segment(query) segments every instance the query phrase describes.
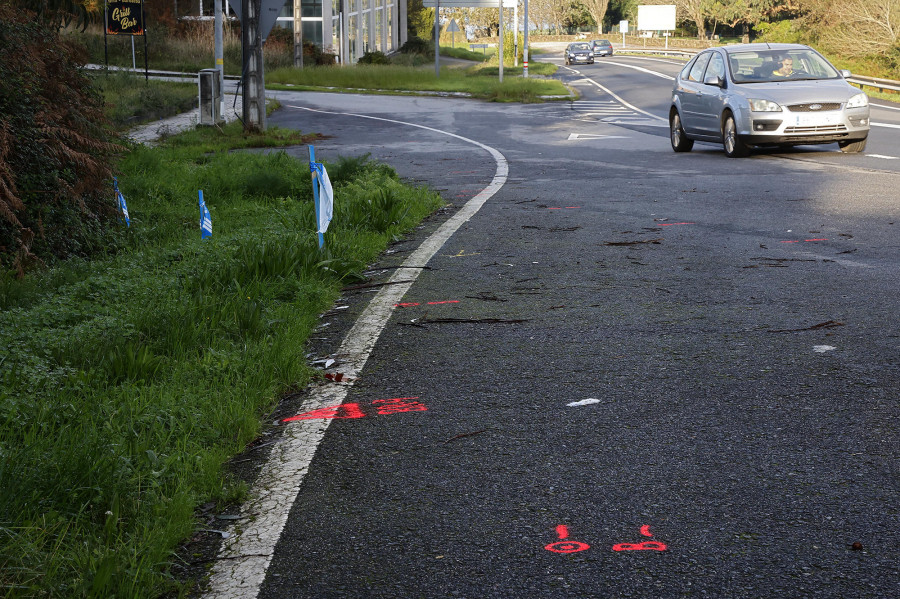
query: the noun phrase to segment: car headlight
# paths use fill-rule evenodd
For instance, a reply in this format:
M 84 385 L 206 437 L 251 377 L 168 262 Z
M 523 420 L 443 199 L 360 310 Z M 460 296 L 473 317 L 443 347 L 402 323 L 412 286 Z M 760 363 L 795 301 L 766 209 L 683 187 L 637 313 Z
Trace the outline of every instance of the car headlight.
M 781 112 L 781 106 L 778 104 L 769 100 L 759 99 L 750 99 L 749 103 L 751 111 L 756 112 Z
M 868 105 L 868 99 L 866 93 L 859 93 L 851 98 L 846 105 L 847 108 L 853 108 L 864 107 Z

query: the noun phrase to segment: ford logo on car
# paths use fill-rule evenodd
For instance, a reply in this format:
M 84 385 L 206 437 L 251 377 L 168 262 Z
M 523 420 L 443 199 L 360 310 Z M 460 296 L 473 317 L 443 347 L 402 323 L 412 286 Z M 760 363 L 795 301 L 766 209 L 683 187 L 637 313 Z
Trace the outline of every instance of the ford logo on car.
M 819 104 L 811 104 L 808 108 L 812 111 L 816 111 L 821 109 L 823 105 Z

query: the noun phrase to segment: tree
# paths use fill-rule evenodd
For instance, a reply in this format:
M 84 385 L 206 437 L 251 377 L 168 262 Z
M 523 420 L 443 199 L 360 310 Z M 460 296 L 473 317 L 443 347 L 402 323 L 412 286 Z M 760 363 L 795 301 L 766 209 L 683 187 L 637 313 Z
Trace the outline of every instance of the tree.
M 11 4 L 20 8 L 33 11 L 36 15 L 37 19 L 56 29 L 67 27 L 74 23 L 83 30 L 90 24 L 102 21 L 102 10 L 103 4 L 102 0 L 8 0 Z
M 55 256 L 88 255 L 101 246 L 93 244 L 103 238 L 107 222 L 116 216 L 112 192 L 112 160 L 121 148 L 113 143 L 115 136 L 109 132 L 102 110 L 102 100 L 74 58 L 78 53 L 60 38 L 56 30 L 37 19 L 34 12 L 0 2 L 0 53 L 17 59 L 0 61 L 0 264 L 14 267 L 21 277 L 28 265 Z
M 609 6 L 610 0 L 582 0 L 583 4 L 594 20 L 598 28 L 598 34 L 603 34 L 603 23 L 607 10 Z
M 868 56 L 891 57 L 900 54 L 900 0 L 815 0 L 804 0 L 802 6 L 809 11 L 803 21 L 816 29 L 820 40 L 826 45 L 844 55 L 857 57 Z

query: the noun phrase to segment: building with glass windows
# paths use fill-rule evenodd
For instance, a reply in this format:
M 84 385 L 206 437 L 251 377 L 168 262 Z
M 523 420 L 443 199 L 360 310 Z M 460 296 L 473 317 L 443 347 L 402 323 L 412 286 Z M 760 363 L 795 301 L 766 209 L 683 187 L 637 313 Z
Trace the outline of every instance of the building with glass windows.
M 355 63 L 365 52 L 380 51 L 387 54 L 396 50 L 407 41 L 407 0 L 288 0 L 275 25 L 293 29 L 297 22 L 297 5 L 300 5 L 300 24 L 304 41 L 312 42 L 324 51 L 336 54 L 339 64 Z
M 286 0 L 275 25 L 293 30 L 299 18 L 303 40 L 314 44 L 324 51 L 335 54 L 340 64 L 353 64 L 368 51 L 380 51 L 387 54 L 396 50 L 407 41 L 407 0 Z M 212 18 L 216 0 L 174 0 L 174 13 L 177 18 Z M 226 1 L 224 9 L 227 16 L 232 13 Z

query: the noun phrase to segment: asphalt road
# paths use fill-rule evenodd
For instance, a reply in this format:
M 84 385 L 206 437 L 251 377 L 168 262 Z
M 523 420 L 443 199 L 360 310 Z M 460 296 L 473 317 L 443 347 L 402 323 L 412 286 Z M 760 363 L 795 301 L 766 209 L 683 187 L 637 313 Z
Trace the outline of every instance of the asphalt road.
M 498 164 L 480 143 L 503 153 L 510 172 L 505 183 L 438 251 L 395 309 L 340 408 L 316 414 L 329 425 L 302 480 L 259 591 L 258 597 L 654 597 L 900 597 L 900 441 L 898 283 L 900 276 L 898 165 L 892 159 L 843 155 L 836 146 L 762 152 L 741 160 L 726 159 L 720 147 L 699 143 L 689 155 L 672 153 L 664 121 L 671 81 L 631 66 L 674 75 L 674 62 L 618 57 L 562 74 L 584 94 L 579 102 L 520 106 L 459 100 L 296 93 L 280 96 L 283 106 L 267 122 L 330 136 L 315 147 L 320 160 L 367 153 L 393 165 L 403 177 L 439 188 L 451 206 L 392 249 L 372 275 L 382 282 L 442 221 L 493 181 Z M 334 352 L 371 297 L 370 290 L 349 290 L 313 341 L 320 356 Z M 867 153 L 900 157 L 900 132 L 887 127 L 874 129 Z M 304 411 L 302 395 L 283 407 L 281 419 Z M 896 124 L 895 109 L 882 109 L 872 119 Z

